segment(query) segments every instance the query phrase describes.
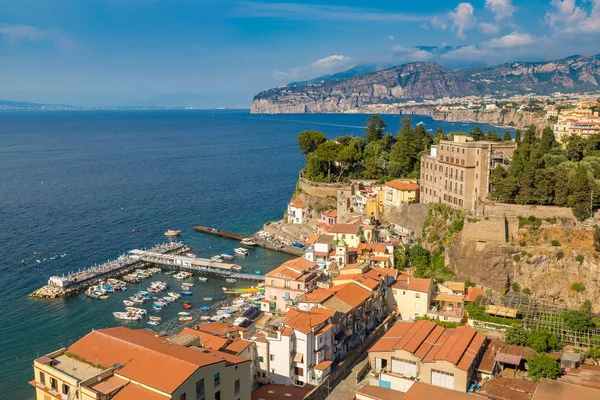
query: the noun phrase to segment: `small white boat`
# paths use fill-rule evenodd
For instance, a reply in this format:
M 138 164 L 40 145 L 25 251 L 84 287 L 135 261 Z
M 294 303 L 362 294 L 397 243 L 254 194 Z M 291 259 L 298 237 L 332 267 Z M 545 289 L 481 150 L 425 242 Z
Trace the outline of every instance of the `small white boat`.
M 235 271 L 242 271 L 242 267 L 238 265 L 233 265 L 232 268 Z
M 214 299 L 211 297 L 204 297 L 203 300 L 206 301 L 211 301 Z
M 227 277 L 226 282 L 231 283 L 235 283 L 236 281 L 237 280 L 232 278 L 228 278 Z
M 159 322 L 161 321 L 161 317 L 155 316 L 151 316 L 148 318 L 152 321 L 156 321 Z
M 192 317 L 190 316 L 182 316 L 184 317 L 179 317 L 179 321 L 184 322 L 188 322 L 192 320 Z
M 217 262 L 223 262 L 223 260 L 221 256 L 217 255 L 211 257 L 211 260 Z
M 207 321 L 211 319 L 211 317 L 209 316 L 202 316 L 201 315 L 200 320 L 205 321 Z
M 141 315 L 135 313 L 127 312 L 113 312 L 113 314 L 116 318 L 124 320 L 137 320 L 141 319 Z
M 245 246 L 247 246 L 251 247 L 256 246 L 256 242 L 254 242 L 252 238 L 243 238 L 240 243 Z
M 235 248 L 234 251 L 235 253 L 240 255 L 247 256 L 249 253 L 247 249 L 243 248 L 239 247 L 241 248 Z
M 193 287 L 194 285 L 194 283 L 183 283 L 181 284 L 183 288 L 183 286 L 185 286 L 189 287 Z
M 175 279 L 184 280 L 189 278 L 193 275 L 190 273 L 185 271 L 181 271 L 174 275 L 173 276 Z
M 195 258 L 198 256 L 196 255 L 191 253 L 187 253 L 186 256 L 191 258 Z
M 221 256 L 220 257 L 225 260 L 234 260 L 235 257 L 234 256 L 232 253 L 224 253 L 219 255 Z
M 126 311 L 137 314 L 143 315 L 147 314 L 147 310 L 139 308 L 133 307 L 126 307 Z
M 200 277 L 197 279 L 201 282 L 207 282 L 208 278 L 206 277 Z
M 178 315 L 181 316 L 189 316 L 192 314 L 189 312 L 179 312 Z
M 123 300 L 124 305 L 130 307 L 135 305 L 135 303 L 133 301 L 129 300 Z
M 168 292 L 169 297 L 176 298 L 174 299 L 178 299 L 182 296 L 180 294 L 173 292 Z
M 147 321 L 147 324 L 155 326 L 161 324 L 157 321 L 149 320 L 151 321 Z
M 169 237 L 176 237 L 180 235 L 181 233 L 181 231 L 180 230 L 176 230 L 168 229 L 164 234 L 164 236 Z

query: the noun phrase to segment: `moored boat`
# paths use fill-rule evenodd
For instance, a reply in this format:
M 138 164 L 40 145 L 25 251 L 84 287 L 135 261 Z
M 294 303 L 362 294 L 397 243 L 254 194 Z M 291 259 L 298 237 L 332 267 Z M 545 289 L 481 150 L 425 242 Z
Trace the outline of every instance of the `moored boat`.
M 124 305 L 129 307 L 134 306 L 135 303 L 133 301 L 129 300 L 123 300 Z
M 113 312 L 113 314 L 116 318 L 124 320 L 138 320 L 142 317 L 138 314 L 127 312 Z
M 235 283 L 236 281 L 237 280 L 232 278 L 228 278 L 227 277 L 226 282 L 231 283 Z
M 201 309 L 203 311 L 209 311 L 210 309 L 210 307 L 206 306 L 202 306 Z
M 168 229 L 164 234 L 164 236 L 169 237 L 176 237 L 180 235 L 181 233 L 181 231 L 179 230 Z
M 192 314 L 189 312 L 179 312 L 178 315 L 181 316 L 189 316 Z
M 186 316 L 182 317 L 179 317 L 179 321 L 184 322 L 188 322 L 192 320 L 192 317 L 190 316 Z
M 130 312 L 138 314 L 143 315 L 147 314 L 147 310 L 139 308 L 133 307 L 126 307 L 125 309 Z
M 161 317 L 155 316 L 151 316 L 148 318 L 152 321 L 161 321 Z
M 232 266 L 232 269 L 235 271 L 242 271 L 242 267 L 239 265 L 236 264 Z
M 206 301 L 211 301 L 214 299 L 211 297 L 204 297 L 203 300 Z
M 185 295 L 186 296 L 191 295 L 194 293 L 190 291 L 183 290 L 182 292 L 181 290 L 181 295 Z
M 257 245 L 252 238 L 245 238 L 241 240 L 240 244 L 243 244 L 241 245 L 252 247 Z
M 234 256 L 231 252 L 228 252 L 220 254 L 220 257 L 225 260 L 234 260 Z
M 192 308 L 191 304 L 186 302 L 187 303 L 182 303 L 182 307 L 186 309 L 190 309 Z
M 247 256 L 249 253 L 247 249 L 243 248 L 239 247 L 241 248 L 235 248 L 234 251 L 235 253 L 243 256 Z
M 147 321 L 147 324 L 155 326 L 161 324 L 157 321 L 149 320 L 151 321 Z
M 197 279 L 201 282 L 207 282 L 208 278 L 206 277 L 200 277 Z

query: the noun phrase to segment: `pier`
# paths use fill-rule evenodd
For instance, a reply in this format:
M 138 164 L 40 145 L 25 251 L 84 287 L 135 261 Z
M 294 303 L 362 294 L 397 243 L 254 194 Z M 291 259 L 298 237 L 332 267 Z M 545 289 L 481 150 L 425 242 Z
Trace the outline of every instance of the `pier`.
M 257 247 L 280 252 L 299 257 L 303 256 L 305 250 L 294 246 L 286 245 L 269 240 L 262 239 L 256 235 L 251 235 L 250 237 L 255 243 Z M 244 236 L 230 232 L 222 231 L 213 228 L 202 226 L 195 226 L 194 230 L 200 232 L 238 241 L 244 240 Z

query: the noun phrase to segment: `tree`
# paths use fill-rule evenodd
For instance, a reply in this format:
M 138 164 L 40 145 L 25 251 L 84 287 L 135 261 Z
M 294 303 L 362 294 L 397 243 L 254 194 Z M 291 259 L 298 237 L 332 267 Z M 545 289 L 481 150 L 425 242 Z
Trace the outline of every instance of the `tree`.
M 563 319 L 566 327 L 572 330 L 580 332 L 586 332 L 594 329 L 595 325 L 590 313 L 583 311 L 571 310 L 563 313 Z
M 509 131 L 505 131 L 504 135 L 502 140 L 506 142 L 511 141 L 512 139 L 512 137 Z
M 319 146 L 327 141 L 326 137 L 322 132 L 314 131 L 305 131 L 301 132 L 298 138 L 298 145 L 303 155 L 307 156 L 309 154 L 313 153 Z
M 566 170 L 561 167 L 557 167 L 554 171 L 555 186 L 554 187 L 554 204 L 561 206 L 567 205 L 569 195 L 568 178 L 568 174 Z
M 436 129 L 435 134 L 433 138 L 433 142 L 436 144 L 439 144 L 441 140 L 446 140 L 448 139 L 447 135 L 445 135 L 442 128 L 440 127 Z
M 487 131 L 484 137 L 485 140 L 490 141 L 502 141 L 502 139 L 498 134 L 496 131 L 492 131 L 491 130 Z
M 367 126 L 365 130 L 365 137 L 368 142 L 376 141 L 382 139 L 383 133 L 387 127 L 386 123 L 377 115 L 373 115 L 367 119 Z
M 479 126 L 475 126 L 475 127 L 471 133 L 471 137 L 472 136 L 474 141 L 479 141 L 484 139 L 484 135 L 480 127 Z
M 539 204 L 548 205 L 553 204 L 554 200 L 555 186 L 556 184 L 554 171 L 550 169 L 537 169 L 535 172 L 535 182 L 534 197 Z
M 555 379 L 561 374 L 562 370 L 557 360 L 548 355 L 544 353 L 536 354 L 533 358 L 528 360 L 528 374 L 534 381 L 538 381 L 543 378 Z
M 529 332 L 519 325 L 514 325 L 505 330 L 505 335 L 506 343 L 516 345 L 522 346 L 526 345 L 529 337 Z
M 519 145 L 521 142 L 521 130 L 517 129 L 516 131 L 515 138 L 515 142 Z
M 340 169 L 338 180 L 339 181 L 342 177 L 346 169 L 351 167 L 355 162 L 359 160 L 359 155 L 357 151 L 354 147 L 350 146 L 346 146 L 339 149 L 337 157 L 337 162 L 339 163 Z
M 534 330 L 529 333 L 527 344 L 537 352 L 545 352 L 554 350 L 558 350 L 560 347 L 560 343 L 558 338 L 555 334 L 545 331 L 540 331 Z
M 590 199 L 591 192 L 590 183 L 588 177 L 588 172 L 586 168 L 581 165 L 578 165 L 573 180 L 571 184 L 573 200 L 572 209 L 573 214 L 578 220 L 582 221 L 588 218 L 591 212 L 590 205 L 591 197 Z
M 600 226 L 599 228 L 596 224 L 594 227 L 594 231 L 593 236 L 594 241 L 593 245 L 596 252 L 600 252 Z
M 334 163 L 338 161 L 338 154 L 341 147 L 338 143 L 329 141 L 324 143 L 319 146 L 312 156 L 313 157 L 322 162 L 327 164 L 327 182 L 331 182 L 331 170 Z
M 583 157 L 584 152 L 585 148 L 585 140 L 578 136 L 573 136 L 568 138 L 566 146 L 566 154 L 567 158 L 571 161 L 580 161 Z
M 592 310 L 592 305 L 590 300 L 588 299 L 583 302 L 580 308 L 581 311 L 586 313 L 590 314 Z
M 546 153 L 552 149 L 555 145 L 556 144 L 553 130 L 549 127 L 545 127 L 542 132 L 542 136 L 539 145 L 539 149 L 542 154 Z
M 534 125 L 531 125 L 525 132 L 523 139 L 523 144 L 534 144 L 536 140 L 536 130 Z

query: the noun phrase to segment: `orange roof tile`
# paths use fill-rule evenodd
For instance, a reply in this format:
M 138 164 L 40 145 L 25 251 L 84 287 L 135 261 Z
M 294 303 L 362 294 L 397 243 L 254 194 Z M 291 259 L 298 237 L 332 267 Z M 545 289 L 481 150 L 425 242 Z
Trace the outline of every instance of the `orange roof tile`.
M 320 236 L 318 235 L 317 235 L 309 237 L 306 241 L 306 244 L 314 244 Z
M 390 278 L 396 279 L 399 271 L 393 268 L 386 268 L 372 267 L 364 274 L 374 279 L 381 279 L 387 276 L 388 277 L 392 277 Z
M 360 286 L 369 290 L 372 291 L 378 287 L 380 286 L 380 281 L 363 274 L 359 274 L 352 277 L 352 280 L 359 284 Z
M 222 322 L 207 322 L 209 323 L 204 323 L 196 325 L 196 329 L 200 331 L 219 336 L 225 336 L 230 333 L 241 332 L 245 332 L 249 329 L 241 327 L 229 325 L 228 323 Z
M 403 278 L 398 276 L 398 281 L 391 287 L 395 289 L 418 291 L 419 292 L 428 293 L 432 284 L 432 280 L 427 278 L 418 278 L 410 277 L 406 280 L 399 280 Z
M 289 327 L 285 327 L 284 329 L 283 327 L 282 334 L 284 336 L 289 336 L 293 333 L 293 329 Z
M 465 301 L 470 302 L 474 302 L 477 297 L 482 296 L 486 297 L 486 293 L 482 290 L 470 287 L 468 288 L 467 289 L 467 294 L 464 299 Z
M 308 334 L 320 325 L 327 321 L 330 316 L 318 311 L 319 309 L 315 308 L 307 311 L 294 310 L 294 313 L 290 313 L 291 310 L 284 314 L 286 318 L 284 324 L 305 334 Z
M 419 189 L 419 185 L 417 183 L 411 182 L 403 182 L 398 180 L 394 180 L 389 182 L 388 183 L 387 181 L 386 186 L 397 190 L 406 191 L 416 191 Z
M 357 307 L 371 297 L 371 292 L 355 283 L 352 282 L 350 283 L 334 286 L 329 290 L 335 291 L 334 297 L 339 300 L 347 304 L 353 308 Z
M 244 339 L 239 338 L 235 338 L 227 345 L 222 350 L 222 351 L 233 354 L 238 355 L 242 352 L 247 348 L 252 345 L 252 342 Z
M 296 208 L 306 208 L 307 206 L 302 200 L 298 199 L 293 199 L 295 200 L 290 201 L 289 205 Z
M 337 210 L 333 210 L 329 211 L 326 215 L 327 217 L 332 218 L 336 218 L 337 216 Z
M 226 346 L 231 340 L 223 337 L 214 335 L 194 329 L 185 327 L 177 336 L 186 335 L 186 334 L 195 336 L 200 339 L 201 347 L 216 350 L 220 350 Z
M 325 326 L 317 332 L 316 336 L 320 336 L 324 334 L 328 331 L 333 328 L 333 325 L 330 323 Z
M 332 363 L 332 362 L 327 360 L 325 361 L 323 361 L 314 366 L 313 368 L 317 370 L 323 371 L 333 364 Z
M 352 234 L 358 234 L 360 227 L 359 225 L 351 224 L 333 224 L 330 231 L 331 233 Z
M 171 398 L 169 397 L 165 397 L 160 394 L 133 383 L 129 383 L 129 384 L 119 391 L 111 400 L 137 400 L 141 399 L 148 400 L 163 400 Z
M 318 265 L 304 258 L 300 257 L 295 259 L 290 260 L 282 264 L 278 267 L 271 271 L 266 274 L 266 277 L 284 278 L 293 279 L 295 280 L 300 278 L 304 275 L 309 274 Z
M 313 292 L 303 295 L 299 301 L 299 302 L 312 303 L 321 303 L 333 295 L 334 294 L 326 289 L 320 288 L 316 288 Z

